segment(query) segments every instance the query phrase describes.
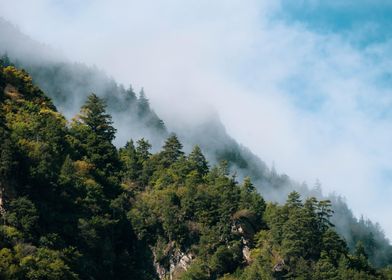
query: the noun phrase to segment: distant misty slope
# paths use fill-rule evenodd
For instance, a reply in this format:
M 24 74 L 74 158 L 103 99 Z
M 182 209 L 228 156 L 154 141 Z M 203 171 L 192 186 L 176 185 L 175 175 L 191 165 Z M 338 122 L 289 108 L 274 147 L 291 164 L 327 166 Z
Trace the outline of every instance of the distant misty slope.
M 19 60 L 31 63 L 40 63 L 57 61 L 62 55 L 56 52 L 48 46 L 40 43 L 34 40 L 28 36 L 24 34 L 15 26 L 9 22 L 5 20 L 0 17 L 0 53 L 7 53 L 11 57 L 16 58 Z
M 145 138 L 153 144 L 153 150 L 158 150 L 169 133 L 164 123 L 150 106 L 148 100 L 143 91 L 136 93 L 131 87 L 125 88 L 117 83 L 100 70 L 82 64 L 70 63 L 58 56 L 48 47 L 40 44 L 21 33 L 17 28 L 5 21 L 0 19 L 0 54 L 7 54 L 12 62 L 18 66 L 26 69 L 32 76 L 34 81 L 46 94 L 52 98 L 57 108 L 70 119 L 77 113 L 89 94 L 93 92 L 106 99 L 108 106 L 108 111 L 113 117 L 114 125 L 117 129 L 116 146 L 123 146 L 127 140 Z M 283 202 L 289 192 L 295 189 L 301 192 L 305 196 L 313 196 L 322 197 L 321 190 L 317 188 L 311 189 L 304 185 L 293 181 L 286 175 L 277 174 L 274 168 L 270 169 L 262 160 L 229 136 L 219 119 L 216 115 L 206 122 L 200 124 L 186 125 L 175 131 L 184 145 L 184 149 L 188 151 L 196 144 L 200 146 L 207 157 L 211 165 L 223 160 L 227 161 L 233 173 L 241 180 L 247 176 L 251 177 L 256 186 L 265 198 L 271 201 Z M 373 264 L 377 266 L 384 266 L 392 263 L 392 248 L 379 226 L 368 221 L 356 219 L 347 205 L 340 197 L 331 196 L 335 212 L 333 220 L 338 232 L 346 238 L 350 248 L 354 248 L 358 241 L 362 241 Z
M 77 113 L 89 94 L 93 92 L 106 100 L 108 107 L 108 111 L 113 117 L 114 124 L 117 129 L 116 145 L 123 146 L 128 140 L 133 139 L 147 138 L 156 148 L 160 147 L 164 139 L 168 134 L 165 126 L 163 122 L 150 107 L 149 102 L 142 90 L 138 96 L 131 88 L 125 89 L 96 68 L 91 68 L 81 64 L 73 64 L 60 62 L 41 64 L 27 64 L 20 61 L 18 66 L 25 68 L 32 75 L 33 79 L 53 100 L 58 109 L 70 119 Z
M 143 137 L 148 138 L 155 148 L 159 148 L 167 134 L 164 124 L 150 107 L 148 100 L 142 92 L 140 97 L 130 87 L 126 90 L 103 72 L 97 69 L 82 64 L 66 62 L 66 59 L 48 46 L 39 43 L 24 34 L 16 27 L 10 23 L 0 18 L 0 54 L 7 55 L 14 64 L 27 70 L 32 76 L 34 81 L 48 96 L 52 98 L 57 108 L 68 118 L 72 118 L 77 113 L 89 94 L 93 92 L 106 99 L 108 106 L 108 111 L 112 114 L 114 123 L 118 129 L 117 138 L 117 145 L 123 145 L 131 138 L 138 139 Z
M 131 138 L 135 140 L 145 138 L 151 142 L 154 150 L 159 149 L 164 139 L 168 136 L 168 132 L 163 121 L 159 118 L 151 107 L 143 91 L 137 95 L 131 88 L 125 89 L 96 68 L 91 68 L 81 64 L 58 62 L 39 64 L 35 63 L 31 64 L 18 60 L 17 65 L 24 68 L 32 75 L 34 81 L 53 99 L 54 103 L 68 118 L 72 118 L 78 111 L 89 93 L 93 92 L 106 99 L 108 106 L 108 112 L 112 115 L 117 132 L 116 144 L 121 147 Z M 293 188 L 288 188 L 292 183 L 287 176 L 281 176 L 270 170 L 263 161 L 246 148 L 237 143 L 233 138 L 229 136 L 219 118 L 215 116 L 207 122 L 196 125 L 189 125 L 181 129 L 174 131 L 183 142 L 185 150 L 190 151 L 195 144 L 199 145 L 212 165 L 223 160 L 228 161 L 229 167 L 234 171 L 240 180 L 247 176 L 252 178 L 266 197 L 272 200 L 281 202 Z
M 293 181 L 286 175 L 277 174 L 273 167 L 271 170 L 259 157 L 254 154 L 247 148 L 243 146 L 236 141 L 227 133 L 225 128 L 217 116 L 211 118 L 208 122 L 182 128 L 177 133 L 184 141 L 185 145 L 188 143 L 195 143 L 199 145 L 211 163 L 214 164 L 223 160 L 227 161 L 232 171 L 237 177 L 238 180 L 242 180 L 246 177 L 250 177 L 264 197 L 271 201 L 275 201 L 283 203 L 289 192 L 295 189 L 299 190 L 303 193 L 307 189 Z
M 0 18 L 0 54 L 6 54 L 14 64 L 25 69 L 32 75 L 34 82 L 38 84 L 48 96 L 52 98 L 57 108 L 69 119 L 76 115 L 89 93 L 93 92 L 107 100 L 109 113 L 113 116 L 114 124 L 117 130 L 116 144 L 120 146 L 132 138 L 136 140 L 143 137 L 148 139 L 152 144 L 154 149 L 159 149 L 168 134 L 167 130 L 163 122 L 150 107 L 148 100 L 145 95 L 139 96 L 130 88 L 126 89 L 109 77 L 101 70 L 78 63 L 71 63 L 67 61 L 48 47 L 37 42 L 22 33 L 15 26 Z M 257 181 L 261 180 L 266 184 L 265 178 L 269 177 L 270 172 L 264 162 L 229 136 L 219 119 L 217 115 L 211 120 L 202 124 L 187 126 L 176 132 L 183 142 L 186 150 L 190 150 L 194 144 L 199 144 L 213 165 L 222 160 L 227 160 L 233 169 L 236 169 L 240 179 L 248 175 Z

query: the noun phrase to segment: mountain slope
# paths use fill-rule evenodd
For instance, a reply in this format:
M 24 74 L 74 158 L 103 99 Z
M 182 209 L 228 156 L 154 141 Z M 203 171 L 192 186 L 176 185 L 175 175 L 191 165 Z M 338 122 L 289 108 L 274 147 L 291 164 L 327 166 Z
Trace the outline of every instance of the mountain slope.
M 1 52 L 7 52 L 13 63 L 28 70 L 31 74 L 34 82 L 47 93 L 59 110 L 65 114 L 68 119 L 76 115 L 77 111 L 83 104 L 91 92 L 95 92 L 98 96 L 104 98 L 108 104 L 107 111 L 112 115 L 114 126 L 118 128 L 115 143 L 117 147 L 121 147 L 130 139 L 137 140 L 143 138 L 148 139 L 152 143 L 153 151 L 158 151 L 169 134 L 165 125 L 150 106 L 144 93 L 136 94 L 131 88 L 126 89 L 97 69 L 88 67 L 82 64 L 69 63 L 59 60 L 48 47 L 44 47 L 22 34 L 10 24 L 0 20 L 1 43 L 0 48 Z M 247 149 L 239 144 L 227 134 L 219 119 L 215 118 L 210 120 L 206 123 L 189 127 L 176 133 L 184 146 L 184 150 L 189 152 L 195 144 L 199 144 L 211 165 L 226 159 L 232 172 L 236 172 L 237 180 L 243 180 L 247 175 L 251 177 L 255 185 L 266 200 L 283 203 L 288 194 L 293 190 L 299 190 L 304 197 L 313 196 L 323 199 L 320 191 L 292 181 L 287 175 L 280 175 L 267 167 L 265 163 Z M 358 241 L 362 241 L 372 263 L 378 266 L 385 266 L 392 263 L 392 248 L 380 228 L 369 221 L 357 220 L 342 200 L 337 197 L 330 197 L 334 209 L 336 213 L 332 218 L 333 223 L 337 225 L 337 231 L 345 237 L 351 250 L 355 248 Z M 3 64 L 10 64 L 11 62 L 3 58 Z M 12 48 L 23 45 L 28 47 Z
M 105 101 L 94 94 L 88 96 L 79 113 L 71 122 L 67 122 L 48 98 L 33 82 L 28 73 L 12 66 L 4 66 L 0 63 L 0 128 L 1 214 L 4 222 L 0 227 L 0 278 L 6 279 L 245 279 L 299 278 L 304 279 L 390 279 L 391 270 L 376 270 L 369 262 L 362 243 L 357 244 L 355 252 L 350 255 L 345 241 L 337 234 L 329 220 L 332 214 L 330 201 L 313 198 L 302 200 L 299 193 L 291 191 L 284 206 L 265 202 L 248 177 L 239 185 L 224 162 L 210 168 L 199 147 L 195 146 L 188 155 L 183 152 L 181 143 L 175 135 L 170 135 L 159 152 L 151 154 L 149 143 L 145 140 L 137 141 L 136 146 L 130 139 L 124 147 L 117 149 L 112 142 L 116 132 L 111 115 L 107 113 Z

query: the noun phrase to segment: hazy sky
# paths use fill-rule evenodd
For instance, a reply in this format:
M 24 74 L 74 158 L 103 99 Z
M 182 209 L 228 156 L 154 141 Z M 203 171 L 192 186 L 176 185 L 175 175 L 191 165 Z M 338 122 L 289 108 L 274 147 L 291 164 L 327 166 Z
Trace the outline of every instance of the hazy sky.
M 321 180 L 325 193 L 334 191 L 345 196 L 349 205 L 357 215 L 363 214 L 382 225 L 388 236 L 392 237 L 391 203 L 392 189 L 392 2 L 385 0 L 354 0 L 242 1 L 172 0 L 165 1 L 87 0 L 82 1 L 70 0 L 22 0 L 18 1 L 0 0 L 0 16 L 16 24 L 26 34 L 59 50 L 70 59 L 96 65 L 124 84 L 132 83 L 136 88 L 144 87 L 155 109 L 169 124 L 178 118 L 187 121 L 201 120 L 212 107 L 218 112 L 230 134 L 261 157 L 269 165 L 275 164 L 278 171 L 286 173 L 298 181 L 307 181 L 311 186 L 317 178 Z

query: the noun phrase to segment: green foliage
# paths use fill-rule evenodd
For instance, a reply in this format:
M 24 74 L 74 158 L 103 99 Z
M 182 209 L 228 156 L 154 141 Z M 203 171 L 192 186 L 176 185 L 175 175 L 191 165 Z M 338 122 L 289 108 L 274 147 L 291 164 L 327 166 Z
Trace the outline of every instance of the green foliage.
M 112 125 L 112 121 L 110 115 L 106 113 L 106 105 L 103 100 L 96 95 L 92 93 L 88 98 L 85 104 L 81 109 L 81 112 L 79 118 L 81 123 L 87 126 L 95 134 L 105 140 L 109 141 L 109 142 L 113 140 L 115 136 L 116 130 Z
M 137 180 L 139 176 L 142 169 L 142 164 L 141 160 L 138 155 L 135 147 L 132 140 L 128 142 L 127 142 L 124 148 L 120 148 L 119 152 L 119 156 L 120 160 L 123 165 L 122 169 L 124 170 L 123 174 L 122 175 L 123 179 L 128 180 Z
M 15 149 L 13 144 L 10 138 L 10 134 L 7 128 L 3 125 L 5 122 L 0 110 L 0 177 L 3 178 L 9 178 L 16 164 L 15 159 Z
M 0 250 L 0 275 L 2 279 L 28 279 L 33 280 L 44 279 L 53 280 L 62 279 L 67 280 L 78 279 L 78 275 L 72 271 L 70 267 L 66 263 L 66 257 L 64 253 L 43 248 L 36 248 L 32 246 L 24 244 L 18 244 L 12 249 L 4 248 Z
M 160 164 L 162 164 L 162 166 L 167 168 L 168 167 L 176 161 L 179 157 L 183 155 L 182 149 L 182 145 L 175 134 L 172 134 L 166 141 L 160 154 Z
M 189 154 L 188 159 L 189 168 L 192 170 L 196 171 L 199 176 L 201 177 L 205 176 L 208 172 L 209 171 L 208 164 L 206 159 L 202 153 L 200 147 L 196 145 L 193 149 L 191 153 Z
M 25 70 L 17 68 L 11 65 L 5 67 L 1 67 L 1 72 L 2 83 L 4 83 L 4 86 L 8 85 L 7 95 L 13 98 L 18 98 L 22 94 L 24 99 L 38 103 L 42 105 L 50 106 L 50 109 L 55 109 L 48 97 L 46 97 L 43 93 L 38 87 L 33 84 L 32 78 Z
M 322 239 L 322 246 L 322 250 L 321 254 L 325 254 L 328 255 L 329 260 L 336 266 L 337 266 L 342 255 L 343 256 L 347 256 L 348 252 L 348 250 L 347 246 L 345 242 L 332 228 L 328 228 L 323 234 Z
M 152 147 L 150 143 L 146 140 L 142 138 L 143 139 L 138 140 L 137 142 L 136 153 L 141 163 L 143 163 L 149 158 L 151 154 L 149 151 L 151 148 Z
M 282 206 L 271 204 L 267 206 L 264 217 L 267 223 L 269 230 L 263 230 L 256 235 L 256 245 L 251 254 L 253 261 L 250 265 L 244 269 L 240 279 L 279 279 L 283 278 L 296 279 L 384 279 L 369 265 L 363 245 L 359 244 L 354 255 L 349 255 L 346 242 L 335 232 L 329 218 L 332 212 L 330 201 L 319 201 L 315 198 L 309 198 L 303 203 L 298 193 L 293 191 L 288 197 L 286 204 Z
M 7 211 L 6 216 L 6 220 L 7 224 L 14 227 L 24 233 L 26 238 L 31 239 L 37 236 L 38 225 L 38 221 L 39 217 L 35 206 L 28 198 L 24 197 L 19 197 L 11 202 Z
M 181 143 L 174 133 L 168 137 L 161 151 L 154 154 L 150 153 L 151 145 L 145 138 L 135 143 L 131 140 L 119 150 L 112 144 L 116 131 L 112 124 L 111 115 L 106 112 L 106 103 L 95 94 L 89 96 L 79 115 L 69 124 L 56 110 L 47 97 L 35 86 L 27 73 L 12 66 L 0 67 L 0 148 L 0 173 L 2 224 L 0 228 L 0 279 L 157 279 L 157 273 L 166 278 L 185 279 L 390 279 L 390 269 L 378 271 L 369 264 L 368 253 L 372 238 L 368 237 L 366 246 L 359 244 L 354 254 L 350 254 L 346 242 L 336 233 L 330 220 L 333 213 L 331 202 L 310 197 L 303 202 L 298 192 L 290 193 L 284 205 L 266 204 L 248 176 L 241 184 L 230 174 L 229 162 L 223 160 L 211 169 L 199 146 L 195 146 L 190 154 L 184 154 Z M 132 89 L 120 89 L 128 105 L 136 106 L 139 117 L 152 125 L 158 125 L 143 91 L 137 99 Z
M 328 280 L 337 280 L 341 279 L 339 276 L 338 270 L 335 265 L 332 264 L 328 259 L 329 258 L 321 258 L 316 264 L 315 269 L 314 267 L 313 279 Z
M 143 116 L 139 116 L 139 98 L 134 99 L 135 91 L 130 88 L 126 90 L 100 71 L 94 68 L 89 68 L 82 64 L 55 62 L 41 64 L 37 63 L 32 64 L 17 58 L 12 58 L 12 63 L 7 62 L 4 66 L 11 66 L 15 65 L 25 67 L 39 86 L 63 111 L 73 111 L 76 104 L 92 90 L 100 97 L 104 97 L 108 105 L 107 111 L 122 122 L 127 124 L 127 129 L 149 138 L 156 149 L 167 135 L 166 127 L 149 105 L 149 108 Z M 205 152 L 207 152 L 212 162 L 227 161 L 231 170 L 237 170 L 239 175 L 250 176 L 255 183 L 267 191 L 274 190 L 279 194 L 278 199 L 284 197 L 293 189 L 299 189 L 307 196 L 322 197 L 316 183 L 316 189 L 308 191 L 305 185 L 299 185 L 291 180 L 287 175 L 279 175 L 273 167 L 271 171 L 260 159 L 228 136 L 222 124 L 211 118 L 208 123 L 191 132 L 194 136 L 188 138 L 188 142 L 199 143 Z M 357 219 L 341 198 L 332 196 L 331 199 L 335 213 L 331 219 L 340 235 L 344 237 L 351 252 L 353 251 L 357 242 L 361 239 L 369 256 L 369 262 L 378 267 L 384 267 L 392 263 L 392 246 L 379 225 L 366 219 Z M 148 166 L 138 182 L 122 182 L 127 188 L 140 189 L 147 187 L 154 166 Z M 5 80 L 0 77 L 0 101 L 4 98 L 3 90 L 6 85 Z M 12 165 L 10 173 L 26 174 L 26 171 L 20 171 L 19 166 Z M 198 178 L 193 174 L 187 180 L 196 182 Z M 76 153 L 78 149 L 73 149 L 64 154 L 70 154 L 74 158 L 72 153 Z M 17 158 L 17 150 L 13 146 L 15 154 Z M 19 158 L 12 162 L 20 162 Z
M 94 94 L 91 94 L 88 98 L 85 104 L 81 109 L 80 115 L 75 119 L 71 126 L 72 144 L 78 153 L 78 157 L 85 158 L 96 167 L 97 171 L 101 172 L 103 176 L 113 176 L 119 164 L 117 152 L 115 146 L 110 142 L 114 139 L 116 130 L 112 125 L 111 116 L 106 113 L 105 109 L 106 105 L 103 100 L 98 97 Z
M 209 275 L 207 264 L 201 261 L 199 262 L 195 261 L 189 269 L 182 275 L 180 279 L 183 280 L 207 280 L 211 279 L 210 274 Z
M 239 243 L 235 243 L 230 246 L 219 246 L 214 253 L 209 261 L 209 265 L 211 273 L 214 277 L 221 276 L 226 273 L 230 273 L 234 272 L 237 267 L 241 264 L 242 260 L 241 251 L 241 247 Z

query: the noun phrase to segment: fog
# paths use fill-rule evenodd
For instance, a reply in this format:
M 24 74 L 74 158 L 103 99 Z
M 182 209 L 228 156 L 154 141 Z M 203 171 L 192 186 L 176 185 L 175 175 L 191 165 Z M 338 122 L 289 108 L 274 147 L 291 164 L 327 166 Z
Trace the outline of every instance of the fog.
M 388 214 L 392 210 L 389 202 L 392 192 L 392 131 L 391 40 L 387 39 L 359 46 L 354 39 L 363 34 L 345 29 L 344 32 L 314 29 L 310 23 L 290 19 L 281 11 L 285 11 L 285 1 L 163 1 L 52 1 L 46 0 L 26 1 L 0 1 L 0 16 L 17 25 L 23 33 L 53 48 L 68 60 L 95 65 L 125 85 L 131 84 L 137 89 L 144 87 L 156 112 L 165 120 L 169 130 L 204 122 L 213 114 L 218 114 L 230 135 L 253 151 L 270 166 L 274 165 L 278 171 L 286 173 L 298 181 L 307 181 L 311 186 L 317 178 L 322 182 L 324 193 L 334 192 L 344 195 L 356 215 L 363 215 L 381 223 L 388 236 L 392 238 L 392 225 Z M 48 58 L 53 55 L 48 49 Z M 316 5 L 319 1 L 309 1 Z

